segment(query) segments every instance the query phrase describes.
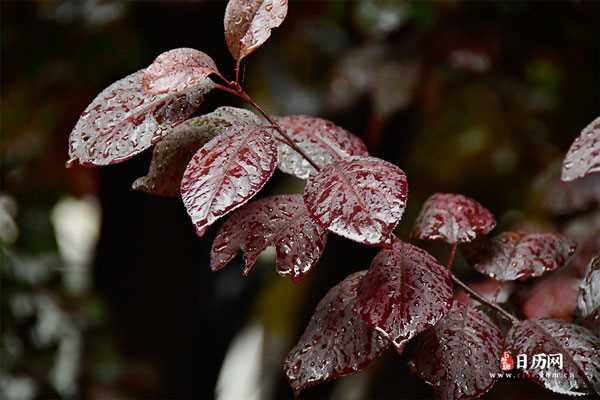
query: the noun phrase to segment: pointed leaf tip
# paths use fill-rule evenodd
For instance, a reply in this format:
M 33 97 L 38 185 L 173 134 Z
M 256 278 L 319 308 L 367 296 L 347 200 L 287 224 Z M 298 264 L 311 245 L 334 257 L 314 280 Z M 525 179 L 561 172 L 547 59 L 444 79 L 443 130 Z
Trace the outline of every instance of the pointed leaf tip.
M 372 327 L 385 333 L 397 348 L 401 348 L 410 340 L 425 329 L 435 324 L 449 311 L 452 304 L 452 282 L 447 268 L 439 264 L 435 258 L 422 249 L 396 239 L 391 249 L 381 250 L 373 260 L 369 269 L 358 289 L 357 313 Z
M 280 26 L 285 18 L 288 10 L 288 0 L 229 0 L 225 11 L 224 22 L 225 36 L 228 47 L 234 59 L 239 62 L 245 57 L 253 52 L 264 43 L 270 37 L 272 29 Z
M 221 217 L 246 203 L 263 187 L 272 175 L 276 167 L 278 159 L 277 145 L 271 134 L 263 128 L 251 126 L 232 126 L 223 133 L 210 141 L 195 154 L 185 170 L 181 184 L 181 193 L 184 204 L 196 228 L 197 235 L 201 237 L 209 226 Z
M 277 272 L 283 276 L 290 276 L 294 282 L 298 282 L 318 261 L 326 245 L 327 232 L 310 218 L 300 194 L 271 196 L 251 203 L 236 211 L 220 228 L 211 250 L 211 269 L 215 271 L 221 269 L 233 259 L 241 250 L 244 254 L 245 264 L 243 274 L 247 276 L 260 253 L 269 246 L 274 246 L 277 254 Z
M 107 165 L 122 162 L 145 150 L 164 137 L 170 130 L 190 116 L 203 101 L 203 94 L 212 89 L 213 85 L 210 81 L 204 86 L 177 92 L 172 92 L 159 95 L 149 95 L 143 90 L 141 82 L 145 70 L 140 70 L 114 83 L 101 92 L 84 111 L 71 133 L 69 139 L 69 157 L 84 166 Z

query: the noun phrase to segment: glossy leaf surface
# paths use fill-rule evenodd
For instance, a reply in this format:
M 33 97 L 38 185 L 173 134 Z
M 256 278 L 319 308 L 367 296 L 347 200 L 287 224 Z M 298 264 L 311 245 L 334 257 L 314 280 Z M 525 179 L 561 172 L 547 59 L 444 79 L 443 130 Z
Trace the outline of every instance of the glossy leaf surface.
M 478 202 L 468 197 L 458 194 L 437 193 L 433 195 L 426 201 L 416 222 L 413 234 L 416 238 L 423 240 L 442 240 L 450 244 L 470 242 L 478 237 L 488 233 L 496 226 L 496 220 L 490 212 Z
M 358 290 L 358 298 L 357 311 L 368 324 L 386 334 L 397 348 L 401 348 L 418 333 L 435 324 L 449 311 L 452 303 L 452 282 L 447 269 L 438 263 L 434 257 L 418 247 L 395 239 L 392 249 L 381 250 L 373 260 L 368 272 Z
M 528 368 L 521 371 L 525 376 L 543 385 L 548 389 L 561 394 L 582 395 L 593 391 L 600 392 L 600 339 L 584 328 L 570 323 L 548 319 L 523 321 L 513 326 L 507 336 L 507 348 L 513 355 L 522 354 L 527 354 Z M 546 368 L 531 368 L 536 354 L 556 355 L 561 353 L 563 364 L 561 369 L 558 365 L 551 365 L 545 364 Z
M 183 174 L 189 162 L 198 149 L 227 128 L 233 125 L 242 126 L 252 126 L 260 124 L 260 119 L 250 111 L 243 109 L 231 107 L 220 107 L 208 114 L 190 119 L 181 124 L 168 133 L 166 137 L 153 148 L 152 160 L 147 175 L 139 178 L 132 185 L 133 189 L 161 196 L 176 197 L 180 196 L 180 187 Z
M 600 310 L 600 256 L 597 256 L 590 262 L 585 276 L 580 285 L 577 300 L 577 304 L 579 312 L 583 317 L 587 317 L 593 314 L 595 311 Z
M 553 233 L 528 233 L 504 232 L 491 239 L 482 239 L 463 248 L 463 254 L 476 270 L 494 279 L 501 280 L 514 280 L 540 276 L 544 273 L 564 266 L 575 251 L 576 245 L 573 241 L 561 235 Z
M 500 371 L 500 360 L 504 343 L 504 339 L 501 332 L 487 316 L 472 305 L 466 306 L 456 302 L 450 311 L 433 327 L 424 332 L 417 342 L 415 363 L 418 373 L 428 384 L 432 385 L 440 398 L 444 400 L 473 399 L 481 396 L 491 389 L 495 382 Z
M 213 243 L 211 254 L 211 269 L 215 271 L 221 269 L 235 257 L 241 250 L 244 254 L 245 265 L 244 274 L 248 273 L 254 264 L 259 254 L 268 246 L 274 246 L 277 254 L 277 270 L 280 275 L 289 276 L 296 282 L 317 263 L 326 245 L 327 232 L 313 221 L 309 216 L 300 193 L 293 195 L 278 195 L 255 201 L 238 210 L 222 225 L 216 238 Z
M 141 80 L 145 71 L 141 70 L 114 83 L 100 93 L 84 111 L 69 137 L 69 152 L 70 162 L 78 161 L 82 166 L 107 165 L 124 161 L 145 150 L 162 138 L 174 127 L 188 118 L 203 101 L 203 94 L 212 89 L 213 85 L 210 79 L 189 91 L 175 92 L 155 96 L 146 94 L 142 88 Z
M 535 281 L 533 285 L 528 291 L 524 302 L 521 308 L 525 316 L 530 319 L 539 318 L 552 318 L 570 321 L 575 310 L 579 281 L 576 277 L 570 276 L 565 269 L 556 273 L 550 274 Z
M 390 236 L 402 215 L 407 201 L 408 186 L 405 174 L 399 167 L 385 161 L 371 157 L 352 157 L 348 159 L 330 164 L 308 180 L 304 192 L 304 200 L 313 219 L 330 231 L 358 242 L 373 245 L 378 245 L 391 242 Z
M 178 48 L 160 54 L 154 61 L 145 71 L 142 83 L 144 90 L 148 93 L 154 95 L 171 92 L 181 92 L 197 85 L 204 85 L 208 76 L 214 73 L 219 74 L 217 67 L 212 59 L 207 55 L 201 51 L 189 48 Z
M 286 134 L 320 167 L 339 161 L 350 156 L 368 156 L 368 152 L 363 142 L 351 133 L 329 121 L 319 118 L 301 115 L 278 118 L 277 121 Z M 280 153 L 279 170 L 305 180 L 310 176 L 315 174 L 316 170 L 298 153 L 283 143 L 279 145 Z
M 570 148 L 563 163 L 561 179 L 564 181 L 571 181 L 593 173 L 600 172 L 600 117 L 598 117 L 587 126 L 582 131 Z
M 307 388 L 360 370 L 364 368 L 375 359 L 389 346 L 389 342 L 382 336 L 367 326 L 353 310 L 356 304 L 357 287 L 367 271 L 360 271 L 349 276 L 336 286 L 331 289 L 319 303 L 303 335 L 288 355 L 284 364 L 284 371 L 291 386 L 296 394 Z
M 195 226 L 198 236 L 202 236 L 207 228 L 219 218 L 247 202 L 264 186 L 275 170 L 277 163 L 277 146 L 273 137 L 268 131 L 260 127 L 244 126 L 232 126 L 222 134 L 212 139 L 194 155 L 184 173 L 181 185 L 181 193 L 185 207 Z
M 288 4 L 287 0 L 230 0 L 227 5 L 225 12 L 224 22 L 225 36 L 228 47 L 234 59 L 239 61 L 254 51 L 263 44 L 270 37 L 272 29 L 280 26 L 287 14 Z

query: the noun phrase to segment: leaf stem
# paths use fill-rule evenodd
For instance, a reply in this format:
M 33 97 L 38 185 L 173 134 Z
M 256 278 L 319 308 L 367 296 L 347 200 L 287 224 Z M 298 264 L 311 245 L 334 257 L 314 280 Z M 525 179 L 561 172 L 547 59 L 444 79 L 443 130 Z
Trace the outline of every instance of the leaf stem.
M 513 324 L 519 323 L 520 320 L 502 308 L 497 304 L 486 299 L 481 295 L 472 289 L 453 274 L 451 272 L 451 276 L 454 282 L 460 286 L 473 297 L 477 299 L 481 303 L 499 312 L 503 316 L 509 320 Z
M 240 68 L 241 60 L 237 59 L 236 61 L 235 72 L 235 83 L 238 85 L 240 85 Z
M 258 111 L 284 139 L 284 143 L 301 155 L 306 160 L 308 161 L 315 170 L 320 171 L 320 168 L 317 163 L 308 156 L 285 132 L 276 121 L 253 100 L 242 88 L 238 86 L 239 90 L 219 84 L 215 84 L 215 88 L 224 91 L 242 99 Z
M 258 111 L 278 132 L 285 140 L 285 143 L 297 152 L 318 171 L 320 171 L 320 167 L 301 149 L 294 142 L 283 130 L 276 121 L 253 100 L 241 87 L 238 82 L 239 74 L 239 61 L 236 65 L 236 82 L 229 83 L 230 86 L 234 86 L 234 88 L 216 84 L 215 88 L 224 91 L 242 99 Z M 472 289 L 458 278 L 454 274 L 450 273 L 453 280 L 456 283 L 472 296 L 480 302 L 497 311 L 503 316 L 509 320 L 514 324 L 519 322 L 519 319 L 514 316 L 503 309 L 495 303 L 487 300 L 481 295 Z M 457 247 L 454 243 L 448 262 L 448 268 L 450 269 L 454 262 Z
M 457 243 L 454 243 L 451 248 L 450 254 L 449 257 L 447 264 L 447 266 L 449 270 L 453 267 L 456 255 L 456 253 L 458 245 Z

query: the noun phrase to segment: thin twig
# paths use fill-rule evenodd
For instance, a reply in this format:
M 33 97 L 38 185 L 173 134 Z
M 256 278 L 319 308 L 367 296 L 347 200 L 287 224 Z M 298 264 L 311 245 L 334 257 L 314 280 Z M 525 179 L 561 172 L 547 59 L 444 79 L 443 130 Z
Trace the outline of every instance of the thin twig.
M 481 295 L 472 289 L 453 274 L 451 272 L 451 276 L 454 282 L 460 286 L 473 297 L 477 299 L 481 303 L 490 307 L 497 311 L 503 316 L 510 320 L 514 324 L 519 323 L 520 320 L 505 310 L 495 303 L 490 301 L 486 299 Z
M 235 73 L 235 83 L 238 85 L 240 85 L 240 66 L 241 62 L 238 58 L 238 60 L 236 60 Z
M 452 269 L 452 268 L 454 264 L 456 253 L 458 244 L 456 243 L 454 243 L 451 248 L 451 249 L 447 265 L 449 270 Z

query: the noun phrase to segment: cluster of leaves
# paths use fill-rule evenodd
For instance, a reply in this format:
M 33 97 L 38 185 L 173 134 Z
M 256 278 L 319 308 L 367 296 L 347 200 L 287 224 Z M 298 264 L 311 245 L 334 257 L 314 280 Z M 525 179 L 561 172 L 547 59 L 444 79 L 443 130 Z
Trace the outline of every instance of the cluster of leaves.
M 597 335 L 600 310 L 598 261 L 592 262 L 580 289 L 579 312 L 587 327 L 549 319 L 522 321 L 467 287 L 450 272 L 458 245 L 473 268 L 496 281 L 526 280 L 565 266 L 574 252 L 576 243 L 557 233 L 502 232 L 491 239 L 486 237 L 496 226 L 494 215 L 473 199 L 457 194 L 435 194 L 425 203 L 412 234 L 416 240 L 441 240 L 453 246 L 447 267 L 424 250 L 393 235 L 406 206 L 408 191 L 407 177 L 399 167 L 371 155 L 360 139 L 325 119 L 301 115 L 272 117 L 258 106 L 239 84 L 240 61 L 262 45 L 287 16 L 287 0 L 230 0 L 225 11 L 225 39 L 236 64 L 235 81 L 225 79 L 209 56 L 195 49 L 181 48 L 162 53 L 150 66 L 110 85 L 88 106 L 70 135 L 68 164 L 103 165 L 121 162 L 155 145 L 148 175 L 135 181 L 133 188 L 161 196 L 180 196 L 200 238 L 218 220 L 230 213 L 229 219 L 221 225 L 211 251 L 211 269 L 220 270 L 242 252 L 245 264 L 244 275 L 250 271 L 258 255 L 270 245 L 277 250 L 277 272 L 297 282 L 316 265 L 326 245 L 329 232 L 360 243 L 381 248 L 367 271 L 355 272 L 329 291 L 320 302 L 304 334 L 286 358 L 284 369 L 294 392 L 363 369 L 389 348 L 402 353 L 409 341 L 416 339 L 415 365 L 420 376 L 445 399 L 475 398 L 487 392 L 496 383 L 503 351 L 533 355 L 541 351 L 564 354 L 567 379 L 531 372 L 527 376 L 555 392 L 571 394 L 600 393 L 600 339 Z M 597 120 L 584 131 L 567 156 L 562 178 L 569 181 L 600 169 L 600 131 Z M 303 194 L 281 194 L 248 203 L 264 186 L 277 169 L 306 181 Z M 190 118 L 211 89 L 223 90 L 248 102 L 258 113 L 226 106 L 199 117 Z M 484 304 L 510 321 L 511 329 L 506 333 L 475 302 L 454 302 L 454 281 Z

